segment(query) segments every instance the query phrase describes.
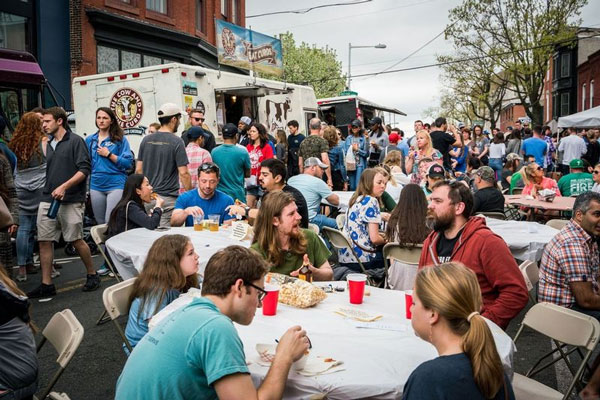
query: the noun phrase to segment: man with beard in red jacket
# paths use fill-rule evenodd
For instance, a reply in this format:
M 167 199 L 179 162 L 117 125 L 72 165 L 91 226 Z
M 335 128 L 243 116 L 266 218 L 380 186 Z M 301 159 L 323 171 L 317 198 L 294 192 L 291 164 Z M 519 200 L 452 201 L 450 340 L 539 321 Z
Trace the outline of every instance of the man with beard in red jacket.
M 454 261 L 461 262 L 476 273 L 479 283 L 483 300 L 482 314 L 505 330 L 509 323 L 528 303 L 528 295 L 524 279 L 506 243 L 486 226 L 485 218 L 471 217 L 473 206 L 473 196 L 467 186 L 460 182 L 438 182 L 433 188 L 427 215 L 427 224 L 433 230 L 425 240 L 419 263 L 419 268 Z

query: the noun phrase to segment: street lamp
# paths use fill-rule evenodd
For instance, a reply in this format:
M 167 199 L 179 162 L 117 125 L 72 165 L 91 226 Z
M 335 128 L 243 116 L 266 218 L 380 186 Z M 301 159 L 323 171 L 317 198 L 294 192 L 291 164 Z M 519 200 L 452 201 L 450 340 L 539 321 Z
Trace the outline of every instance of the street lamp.
M 379 44 L 372 46 L 353 46 L 350 42 L 349 44 L 348 67 L 348 73 L 347 90 L 351 90 L 350 83 L 351 85 L 351 52 L 353 48 L 368 48 L 385 49 L 387 46 L 384 44 L 379 43 Z

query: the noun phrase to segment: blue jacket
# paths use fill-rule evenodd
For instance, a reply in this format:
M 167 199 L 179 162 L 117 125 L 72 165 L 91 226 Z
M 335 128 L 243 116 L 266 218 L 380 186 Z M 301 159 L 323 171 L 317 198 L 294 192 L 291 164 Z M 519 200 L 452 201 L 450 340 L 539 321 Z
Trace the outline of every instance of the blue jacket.
M 99 135 L 98 132 L 86 138 L 86 145 L 90 154 L 92 168 L 90 184 L 90 189 L 100 191 L 108 191 L 118 189 L 123 189 L 127 176 L 127 170 L 131 168 L 133 163 L 133 158 L 128 141 L 125 137 L 120 141 L 115 142 L 111 141 L 109 137 L 102 142 L 102 147 L 106 147 L 118 158 L 115 164 L 107 157 L 100 156 L 97 152 Z
M 331 166 L 332 171 L 340 171 L 342 178 L 344 182 L 348 182 L 347 172 L 345 166 L 345 154 L 344 147 L 342 143 L 341 143 L 336 146 L 328 150 L 328 155 Z
M 352 135 L 348 135 L 346 139 L 343 147 L 344 151 L 344 155 L 346 155 L 349 147 L 351 149 L 353 141 L 358 140 L 359 145 L 358 148 L 358 152 L 354 154 L 357 155 L 357 168 L 359 167 L 366 168 L 368 158 L 370 153 L 369 148 L 370 148 L 370 144 L 365 138 L 362 134 L 357 138 Z

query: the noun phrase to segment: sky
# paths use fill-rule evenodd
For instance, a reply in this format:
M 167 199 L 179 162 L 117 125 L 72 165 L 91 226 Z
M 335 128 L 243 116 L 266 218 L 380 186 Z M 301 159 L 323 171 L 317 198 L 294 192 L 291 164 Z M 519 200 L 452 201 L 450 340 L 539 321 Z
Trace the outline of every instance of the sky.
M 352 76 L 380 71 L 393 65 L 438 35 L 445 29 L 449 10 L 460 4 L 462 0 L 374 0 L 367 3 L 313 10 L 305 14 L 285 14 L 250 18 L 246 18 L 246 25 L 256 31 L 273 36 L 286 31 L 292 32 L 297 43 L 302 42 L 335 49 L 344 73 L 348 72 L 348 46 L 373 46 L 381 43 L 387 45 L 385 49 L 366 48 L 352 49 L 352 59 L 351 72 Z M 413 122 L 417 119 L 432 122 L 422 114 L 426 108 L 439 106 L 437 95 L 443 86 L 440 77 L 440 68 L 434 67 L 417 70 L 393 73 L 367 78 L 353 79 L 351 88 L 361 96 L 373 102 L 403 111 L 408 116 L 396 116 L 396 125 L 410 137 L 413 133 Z M 246 16 L 269 12 L 298 9 L 327 4 L 347 2 L 349 0 L 307 0 L 299 1 L 246 0 Z M 452 54 L 452 45 L 441 36 L 412 56 L 392 69 L 396 69 L 435 64 L 437 55 Z M 584 26 L 600 27 L 600 0 L 590 0 L 588 5 L 583 8 L 581 16 Z

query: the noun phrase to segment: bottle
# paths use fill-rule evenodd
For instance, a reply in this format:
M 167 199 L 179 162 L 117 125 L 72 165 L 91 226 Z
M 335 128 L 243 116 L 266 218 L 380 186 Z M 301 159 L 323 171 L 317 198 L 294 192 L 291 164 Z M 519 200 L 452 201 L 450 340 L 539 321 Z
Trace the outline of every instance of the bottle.
M 47 213 L 47 217 L 51 219 L 55 219 L 57 215 L 61 202 L 62 201 L 56 198 L 53 198 Z
M 306 256 L 305 258 L 302 267 L 300 268 L 298 278 L 307 282 L 312 283 L 313 279 L 312 272 L 309 267 L 310 264 Z

